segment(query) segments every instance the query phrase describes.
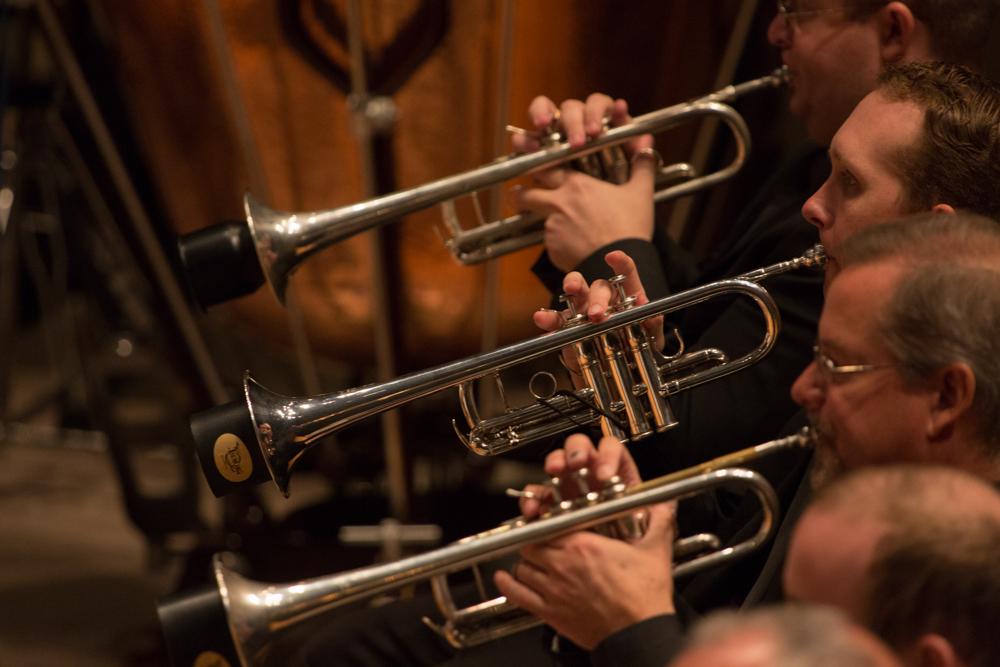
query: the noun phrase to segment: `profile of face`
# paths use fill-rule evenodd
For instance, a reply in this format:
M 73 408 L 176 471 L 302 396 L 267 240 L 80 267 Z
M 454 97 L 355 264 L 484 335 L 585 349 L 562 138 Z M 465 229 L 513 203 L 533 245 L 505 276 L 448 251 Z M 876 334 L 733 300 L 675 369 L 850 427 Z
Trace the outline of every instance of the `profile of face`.
M 907 382 L 878 329 L 878 317 L 885 309 L 904 270 L 901 265 L 885 262 L 847 268 L 840 273 L 828 289 L 818 329 L 817 358 L 806 368 L 793 385 L 792 398 L 806 410 L 817 434 L 812 483 L 818 488 L 842 471 L 870 465 L 926 461 L 929 457 L 927 446 L 928 421 L 934 404 L 934 387 Z
M 908 204 L 904 185 L 896 168 L 901 151 L 916 145 L 922 134 L 924 111 L 915 103 L 890 100 L 876 90 L 862 100 L 835 134 L 830 145 L 831 173 L 827 180 L 803 205 L 802 214 L 806 220 L 817 227 L 827 255 L 827 284 L 839 270 L 838 251 L 843 240 L 860 229 L 913 212 Z
M 790 74 L 790 111 L 803 121 L 810 137 L 821 144 L 827 144 L 858 102 L 874 88 L 881 61 L 878 24 L 874 16 L 856 21 L 846 19 L 842 0 L 785 0 L 786 12 L 777 12 L 768 29 L 769 42 L 780 50 L 783 63 L 787 66 Z

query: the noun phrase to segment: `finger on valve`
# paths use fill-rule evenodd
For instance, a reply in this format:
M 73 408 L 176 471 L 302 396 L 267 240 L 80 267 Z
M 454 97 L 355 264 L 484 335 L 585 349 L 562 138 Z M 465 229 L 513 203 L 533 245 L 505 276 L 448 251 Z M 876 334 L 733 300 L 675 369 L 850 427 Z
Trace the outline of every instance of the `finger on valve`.
M 551 504 L 552 497 L 547 486 L 540 484 L 528 484 L 521 490 L 510 488 L 506 490 L 507 495 L 518 499 L 519 507 L 522 517 L 529 519 L 533 518 L 546 511 Z
M 623 251 L 616 250 L 608 253 L 605 257 L 605 261 L 617 275 L 621 275 L 625 278 L 622 284 L 626 294 L 636 297 L 635 305 L 640 306 L 650 302 L 645 291 L 634 260 Z M 659 315 L 644 321 L 642 325 L 646 332 L 655 338 L 659 349 L 662 349 L 665 341 L 663 316 Z
M 621 441 L 609 436 L 605 436 L 601 440 L 596 450 L 591 464 L 594 470 L 595 481 L 602 485 L 610 482 L 612 478 L 616 476 L 627 486 L 631 486 L 642 481 L 638 468 L 628 449 Z

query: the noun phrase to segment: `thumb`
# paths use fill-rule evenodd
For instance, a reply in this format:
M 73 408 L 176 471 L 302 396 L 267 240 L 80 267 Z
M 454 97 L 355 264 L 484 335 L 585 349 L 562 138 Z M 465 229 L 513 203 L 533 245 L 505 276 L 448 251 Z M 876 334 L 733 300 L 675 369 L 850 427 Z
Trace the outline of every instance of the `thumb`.
M 672 551 L 672 546 L 676 536 L 676 510 L 677 504 L 674 500 L 650 506 L 647 511 L 649 519 L 646 531 L 641 541 L 644 544 L 657 548 L 666 547 Z
M 546 308 L 543 308 L 535 311 L 532 315 L 533 322 L 537 327 L 546 332 L 554 331 L 562 327 L 563 319 L 561 315 L 558 311 Z
M 515 202 L 519 211 L 529 211 L 541 215 L 549 216 L 553 213 L 561 212 L 561 207 L 560 198 L 556 191 L 539 188 L 530 188 L 517 191 L 515 198 Z

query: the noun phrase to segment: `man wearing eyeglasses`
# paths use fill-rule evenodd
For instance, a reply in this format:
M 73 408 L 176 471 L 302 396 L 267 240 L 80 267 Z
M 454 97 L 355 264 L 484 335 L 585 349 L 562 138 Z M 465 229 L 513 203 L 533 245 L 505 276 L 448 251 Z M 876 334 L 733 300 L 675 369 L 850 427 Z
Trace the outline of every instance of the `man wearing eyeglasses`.
M 996 169 L 999 165 L 996 135 L 977 136 L 974 145 L 987 160 L 976 162 L 970 171 L 959 166 L 968 157 L 960 145 L 964 122 L 950 125 L 957 139 L 941 145 L 932 142 L 917 150 L 908 150 L 922 135 L 920 115 L 914 115 L 913 108 L 929 108 L 918 85 L 918 96 L 909 99 L 889 90 L 866 111 L 887 111 L 896 122 L 878 125 L 868 116 L 846 127 L 847 132 L 834 143 L 838 169 L 818 193 L 808 215 L 830 246 L 836 268 L 841 238 L 866 220 L 872 223 L 915 210 L 929 210 L 938 203 L 971 208 L 984 213 L 999 211 Z M 790 414 L 778 422 L 768 404 L 787 397 L 787 388 L 810 359 L 818 308 L 819 283 L 801 275 L 768 282 L 782 310 L 784 324 L 778 346 L 765 362 L 717 384 L 728 397 L 701 408 L 682 393 L 679 414 L 683 424 L 699 427 L 698 447 L 679 448 L 642 443 L 635 451 L 652 458 L 652 466 L 642 471 L 649 478 L 667 466 L 683 467 L 716 455 L 711 447 L 738 448 L 742 443 L 716 436 L 721 432 L 738 435 L 748 445 L 771 437 Z M 379 664 L 392 663 L 435 664 L 453 653 L 416 622 L 420 614 L 434 612 L 413 606 L 390 605 L 361 613 L 326 635 L 313 637 L 308 648 L 311 664 Z M 717 265 L 721 278 L 765 265 L 761 254 L 777 253 L 774 261 L 790 258 L 784 235 L 794 236 L 804 247 L 813 241 L 799 231 L 812 229 L 800 219 L 799 206 L 821 181 L 799 196 L 781 189 L 779 204 L 763 196 L 757 204 L 761 219 L 747 221 L 747 233 L 731 254 L 736 257 L 727 270 Z M 997 94 L 977 78 L 943 67 L 910 73 L 915 80 L 957 79 L 954 85 L 942 87 L 946 100 L 944 107 L 957 106 L 968 85 L 980 90 L 981 103 L 972 110 L 979 128 L 1000 127 L 1000 104 L 988 103 Z M 723 337 L 757 330 L 737 305 L 705 328 L 700 343 L 709 344 L 711 335 Z M 490 657 L 504 663 L 512 650 L 509 641 L 479 647 L 456 657 L 456 663 L 485 664 Z M 514 636 L 528 648 L 517 655 L 547 658 L 539 638 Z M 596 614 L 584 601 L 552 604 L 595 620 Z M 634 569 L 624 561 L 625 545 L 604 543 L 600 549 L 616 547 L 620 570 Z M 619 605 L 610 612 L 618 623 L 632 620 Z M 942 182 L 957 173 L 958 190 L 947 190 Z M 543 321 L 555 313 L 538 313 L 535 321 L 544 328 L 555 325 Z M 832 13 L 812 16 L 817 21 L 844 18 Z M 647 282 L 641 261 L 630 268 Z M 573 278 L 589 290 L 586 273 Z M 593 294 L 577 293 L 583 307 Z M 813 305 L 802 303 L 810 291 L 815 292 Z M 587 464 L 587 456 L 572 462 L 574 467 Z M 601 641 L 592 639 L 581 643 L 589 648 Z M 596 534 L 566 538 L 592 540 Z M 744 427 L 748 415 L 757 426 Z M 656 524 L 663 534 L 668 521 Z M 796 38 L 807 24 L 797 24 Z M 923 198 L 945 196 L 926 204 Z M 733 389 L 741 381 L 750 388 Z M 686 436 L 670 444 L 688 443 Z M 540 617 L 562 629 L 541 612 Z M 647 285 L 647 294 L 657 296 Z M 932 178 L 926 179 L 928 164 Z
M 982 52 L 990 25 L 990 3 L 973 0 L 906 0 L 898 3 L 879 0 L 777 0 L 777 12 L 768 29 L 768 40 L 778 48 L 791 76 L 789 105 L 791 112 L 803 121 L 810 137 L 818 143 L 825 145 L 861 99 L 871 91 L 878 73 L 884 65 L 919 60 L 941 60 L 976 67 L 981 66 Z
M 833 171 L 803 209 L 829 250 L 828 276 L 839 274 L 853 235 L 878 223 L 916 210 L 946 217 L 961 207 L 1000 219 L 1000 192 L 993 186 L 1000 178 L 1000 87 L 956 65 L 914 63 L 885 70 L 875 91 L 867 96 L 838 131 L 831 144 Z M 928 404 L 906 400 L 916 395 L 915 389 L 894 393 L 872 381 L 897 376 L 899 368 L 884 368 L 886 355 L 848 355 L 820 330 L 816 358 L 803 378 L 817 380 L 827 376 L 845 380 L 824 393 L 798 382 L 793 397 L 815 414 L 821 435 L 816 457 L 820 471 L 845 457 L 848 463 L 864 462 L 865 449 L 864 437 L 881 438 L 877 428 L 910 424 L 914 435 L 925 425 L 908 410 Z M 781 560 L 764 563 L 765 576 L 757 577 L 763 563 L 754 558 L 706 572 L 678 585 L 684 600 L 701 610 L 767 599 L 775 592 Z M 592 619 L 611 609 L 608 628 L 624 629 L 627 614 L 618 603 L 605 605 L 597 588 L 589 601 L 569 598 L 572 587 L 546 580 L 541 574 L 563 568 L 562 555 L 573 551 L 570 547 L 560 551 L 531 550 L 536 570 L 518 568 L 553 609 L 575 609 Z M 645 554 L 639 550 L 631 561 L 627 551 L 589 536 L 571 536 L 561 541 L 567 547 L 584 540 L 591 555 L 584 566 L 574 566 L 577 579 L 599 581 L 613 569 L 602 565 L 605 545 L 617 570 L 643 578 L 640 570 Z M 862 302 L 846 307 L 838 289 L 830 293 L 826 311 L 841 318 L 843 332 L 858 334 L 873 311 Z M 586 443 L 576 438 L 546 464 L 550 474 L 587 465 L 602 474 Z M 752 514 L 737 510 L 719 532 L 735 542 Z M 881 402 L 881 411 L 861 412 L 853 388 L 874 387 L 864 398 Z M 856 448 L 839 449 L 826 433 L 853 434 L 852 425 L 858 425 Z M 805 497 L 788 492 L 797 486 L 797 470 L 789 474 L 771 474 L 772 481 L 785 482 L 785 499 Z M 871 296 L 880 285 L 872 275 L 863 274 L 857 285 L 858 297 Z M 970 250 L 934 244 L 927 246 L 954 263 Z M 926 454 L 950 456 L 935 461 L 955 464 L 954 450 L 928 447 Z M 588 648 L 600 644 L 597 633 L 576 639 Z M 927 354 L 934 354 L 935 333 L 923 339 Z M 636 603 L 634 621 L 646 617 L 645 605 Z M 983 381 L 1000 377 L 1000 371 L 983 371 Z M 915 331 L 930 333 L 919 321 L 911 325 Z M 880 439 L 893 452 L 900 442 Z M 515 600 L 521 601 L 516 589 L 505 589 Z M 869 331 L 865 339 L 877 343 L 877 336 Z M 591 301 L 600 290 L 591 290 L 586 296 Z M 612 465 L 611 473 L 628 471 Z M 941 294 L 943 305 L 954 300 Z M 967 332 L 956 323 L 957 334 Z M 562 632 L 557 618 L 552 625 Z M 623 264 L 632 274 L 637 268 Z M 544 618 L 547 612 L 532 609 Z
M 993 483 L 1000 482 L 1000 364 L 994 338 L 1000 327 L 1000 222 L 962 212 L 952 215 L 926 214 L 892 223 L 869 226 L 839 246 L 842 267 L 829 286 L 814 350 L 815 358 L 794 384 L 791 395 L 807 412 L 817 435 L 814 463 L 749 596 L 751 605 L 766 599 L 779 581 L 787 539 L 812 487 L 822 487 L 844 471 L 895 463 L 941 465 L 959 469 Z M 512 574 L 497 573 L 497 585 L 512 601 L 548 621 L 560 634 L 591 650 L 593 664 L 616 664 L 620 655 L 630 655 L 630 664 L 659 664 L 681 644 L 672 585 L 662 582 L 662 570 L 669 570 L 674 532 L 661 520 L 653 520 L 652 529 L 634 549 L 592 534 L 577 534 L 523 550 L 524 560 Z M 625 447 L 608 437 L 596 449 L 581 436 L 550 456 L 546 466 L 552 473 L 588 466 L 600 480 L 615 473 L 635 479 L 637 472 Z M 633 593 L 603 602 L 597 592 L 607 589 Z M 680 587 L 681 599 L 692 595 L 692 586 Z M 654 519 L 666 510 L 656 509 Z
M 962 213 L 961 220 L 943 216 L 876 226 L 844 243 L 844 268 L 830 285 L 819 327 L 814 359 L 791 388 L 795 401 L 806 409 L 818 435 L 811 485 L 820 486 L 843 470 L 899 462 L 934 463 L 957 467 L 994 481 L 1000 481 L 1000 367 L 994 342 L 1000 321 L 1000 224 Z
M 986 45 L 995 4 L 989 0 L 913 0 L 906 2 L 806 0 L 780 2 L 767 34 L 791 72 L 791 110 L 802 120 L 812 141 L 784 163 L 734 223 L 716 252 L 699 264 L 653 224 L 653 160 L 637 159 L 631 181 L 616 186 L 564 168 L 541 174 L 536 187 L 520 193 L 521 207 L 546 215 L 545 250 L 534 270 L 553 293 L 564 291 L 564 272 L 577 270 L 584 286 L 610 274 L 603 257 L 611 250 L 624 250 L 635 262 L 650 300 L 799 255 L 817 241 L 814 229 L 802 224 L 803 213 L 820 228 L 825 241 L 846 225 L 834 225 L 829 233 L 823 231 L 825 220 L 817 205 L 804 212 L 802 206 L 831 173 L 826 147 L 856 105 L 875 87 L 877 74 L 887 64 L 934 60 L 978 64 Z M 782 333 L 772 354 L 764 361 L 740 373 L 675 396 L 671 400 L 680 424 L 653 441 L 637 445 L 634 452 L 645 474 L 652 475 L 682 467 L 773 436 L 775 428 L 789 419 L 796 409 L 783 390 L 806 362 L 821 302 L 820 277 L 796 272 L 772 278 L 766 284 L 783 315 Z M 756 342 L 760 326 L 755 312 L 741 303 L 719 301 L 679 315 L 675 322 L 690 348 L 748 349 Z M 558 109 L 570 143 L 578 146 L 601 132 L 601 119 L 609 115 L 613 125 L 628 119 L 626 104 L 597 93 L 583 101 L 569 100 L 557 105 L 543 96 L 534 100 L 528 113 L 537 128 L 548 126 Z M 541 312 L 534 321 L 547 331 L 561 325 L 557 314 Z M 516 150 L 533 149 L 530 137 L 514 136 Z M 830 199 L 813 198 L 830 212 L 837 203 Z M 889 211 L 888 218 L 908 211 Z M 586 300 L 578 298 L 578 306 L 587 307 Z

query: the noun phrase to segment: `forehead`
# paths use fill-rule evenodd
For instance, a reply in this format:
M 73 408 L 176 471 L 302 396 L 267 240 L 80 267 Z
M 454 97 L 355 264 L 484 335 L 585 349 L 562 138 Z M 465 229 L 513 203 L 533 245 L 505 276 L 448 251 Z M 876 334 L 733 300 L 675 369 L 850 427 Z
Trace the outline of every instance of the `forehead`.
M 804 602 L 834 604 L 849 612 L 857 585 L 863 578 L 877 543 L 884 533 L 885 527 L 877 521 L 830 509 L 808 508 L 793 531 L 783 577 L 786 593 Z
M 916 146 L 921 136 L 924 118 L 924 110 L 914 102 L 890 100 L 879 91 L 874 91 L 863 98 L 835 135 L 831 143 L 830 152 L 835 161 L 845 162 L 870 175 L 895 175 L 899 165 L 899 154 L 902 150 Z
M 781 0 L 778 5 L 782 5 L 789 11 L 793 11 L 834 8 L 836 0 Z
M 819 339 L 828 352 L 845 351 L 857 351 L 859 347 L 867 347 L 881 344 L 881 338 L 877 334 L 876 325 L 880 314 L 884 311 L 894 292 L 903 269 L 899 263 L 882 261 L 860 266 L 850 266 L 840 271 L 831 283 L 827 291 L 819 326 Z

